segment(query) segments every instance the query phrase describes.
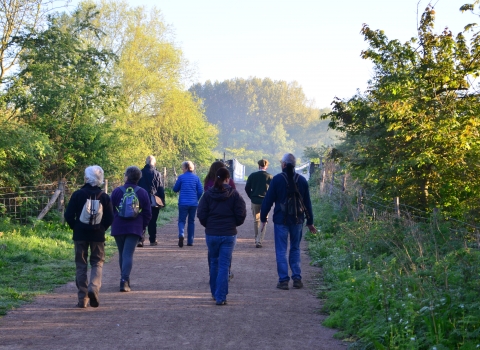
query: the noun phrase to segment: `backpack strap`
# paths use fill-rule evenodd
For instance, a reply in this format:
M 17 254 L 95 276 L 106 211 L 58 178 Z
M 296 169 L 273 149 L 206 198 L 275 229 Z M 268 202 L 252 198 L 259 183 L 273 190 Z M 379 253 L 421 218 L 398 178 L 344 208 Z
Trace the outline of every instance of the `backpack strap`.
M 96 200 L 99 200 L 101 195 L 103 194 L 103 190 L 101 190 L 95 197 Z M 90 194 L 86 189 L 82 188 L 81 189 L 82 191 L 88 195 L 86 196 L 90 196 Z

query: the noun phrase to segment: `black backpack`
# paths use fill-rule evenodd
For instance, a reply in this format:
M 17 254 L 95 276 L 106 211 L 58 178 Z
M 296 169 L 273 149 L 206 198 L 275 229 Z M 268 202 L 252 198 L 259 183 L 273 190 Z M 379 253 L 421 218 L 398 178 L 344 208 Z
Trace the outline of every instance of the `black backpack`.
M 284 178 L 286 182 L 287 186 L 287 197 L 285 202 L 280 204 L 282 211 L 284 215 L 284 225 L 286 222 L 287 216 L 294 217 L 297 224 L 305 216 L 308 220 L 309 216 L 306 206 L 304 205 L 303 198 L 301 194 L 298 189 L 297 183 L 300 175 L 296 173 L 294 175 L 293 188 L 290 187 L 288 180 L 287 174 L 282 172 L 281 174 Z

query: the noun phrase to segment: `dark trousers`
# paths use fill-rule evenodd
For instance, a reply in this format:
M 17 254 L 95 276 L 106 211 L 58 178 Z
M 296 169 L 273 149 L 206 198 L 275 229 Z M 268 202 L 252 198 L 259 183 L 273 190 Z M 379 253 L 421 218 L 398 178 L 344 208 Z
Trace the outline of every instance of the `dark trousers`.
M 76 283 L 78 290 L 78 297 L 79 301 L 83 301 L 87 296 L 88 291 L 91 291 L 98 295 L 101 287 L 102 273 L 105 256 L 105 242 L 74 241 L 76 270 Z M 88 251 L 90 247 L 90 259 L 89 259 L 91 267 L 90 282 L 88 280 L 87 270 L 88 266 Z
M 151 243 L 156 241 L 157 221 L 159 215 L 160 207 L 153 207 L 151 208 L 152 212 L 152 217 L 148 225 L 148 228 L 149 240 Z

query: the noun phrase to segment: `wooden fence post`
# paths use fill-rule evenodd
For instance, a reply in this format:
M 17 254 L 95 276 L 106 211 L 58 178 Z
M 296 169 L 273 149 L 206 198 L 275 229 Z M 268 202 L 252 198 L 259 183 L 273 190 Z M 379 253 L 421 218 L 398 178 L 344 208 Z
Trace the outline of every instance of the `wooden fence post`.
M 64 215 L 65 205 L 64 207 L 65 200 L 64 202 L 65 194 L 65 188 L 66 180 L 67 179 L 63 178 L 59 181 L 59 187 L 57 188 L 61 191 L 60 192 L 58 199 L 58 210 L 60 214 L 60 219 L 62 224 L 66 223 L 65 222 Z
M 331 183 L 329 191 L 329 196 L 333 195 L 332 194 L 334 183 L 335 178 L 335 174 L 333 170 L 332 173 Z
M 395 215 L 399 218 L 400 218 L 400 206 L 399 197 L 395 197 L 394 200 Z
M 104 182 L 104 191 L 107 195 L 108 193 L 108 179 L 105 179 Z
M 168 183 L 167 178 L 167 169 L 168 168 L 164 167 L 163 172 L 163 182 L 164 188 L 167 188 Z

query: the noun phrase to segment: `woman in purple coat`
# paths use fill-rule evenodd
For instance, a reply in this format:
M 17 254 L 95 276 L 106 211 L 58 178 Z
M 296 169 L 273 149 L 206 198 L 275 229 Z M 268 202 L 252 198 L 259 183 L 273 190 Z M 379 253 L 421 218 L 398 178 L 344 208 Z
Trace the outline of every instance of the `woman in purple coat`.
M 133 265 L 133 255 L 136 247 L 152 216 L 149 194 L 142 188 L 137 185 L 142 175 L 140 169 L 135 166 L 131 166 L 126 169 L 124 176 L 124 185 L 116 188 L 111 195 L 111 201 L 114 208 L 114 218 L 111 230 L 111 234 L 115 239 L 119 253 L 119 261 L 121 273 L 120 292 L 130 292 L 130 275 Z M 136 217 L 122 217 L 121 209 L 120 205 L 127 189 L 133 188 L 139 203 L 140 211 Z

